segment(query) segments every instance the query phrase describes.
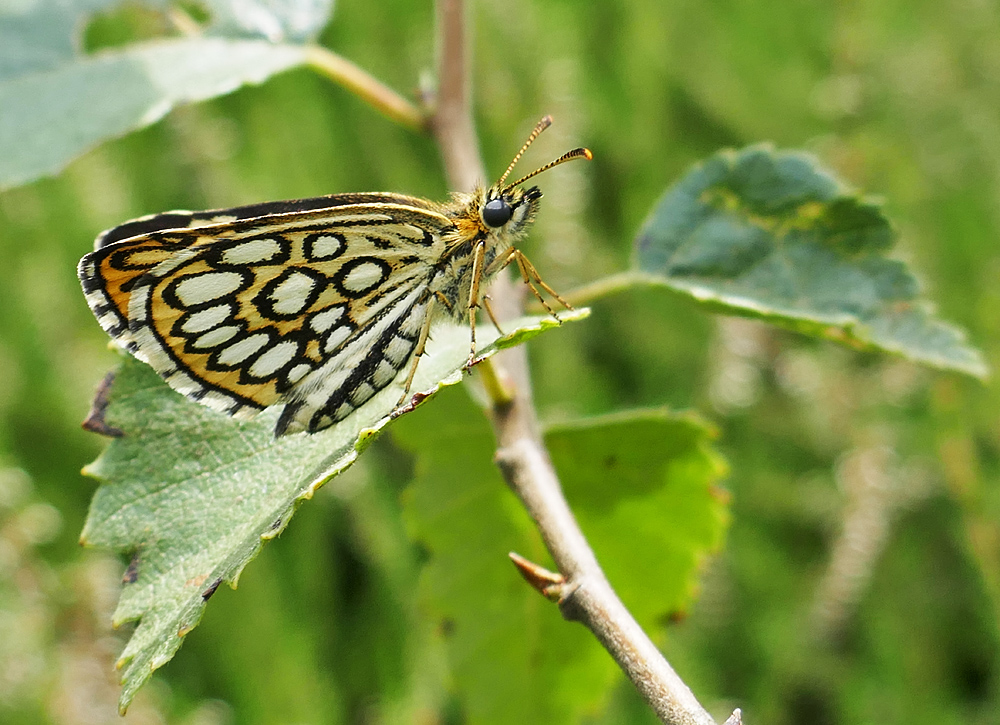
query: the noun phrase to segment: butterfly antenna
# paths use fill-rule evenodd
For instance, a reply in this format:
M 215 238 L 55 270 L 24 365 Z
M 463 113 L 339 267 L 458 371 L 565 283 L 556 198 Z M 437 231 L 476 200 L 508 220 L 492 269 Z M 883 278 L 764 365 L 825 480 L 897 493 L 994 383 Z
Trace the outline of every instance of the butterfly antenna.
M 538 122 L 526 141 L 517 153 L 497 183 L 496 187 L 502 187 L 506 179 L 522 156 L 538 136 L 553 123 L 551 115 L 546 115 Z
M 557 159 L 532 172 L 503 188 L 502 193 L 505 193 L 537 175 L 567 161 L 579 158 L 583 158 L 587 160 L 592 160 L 593 156 L 590 150 L 586 148 L 576 148 L 566 153 Z

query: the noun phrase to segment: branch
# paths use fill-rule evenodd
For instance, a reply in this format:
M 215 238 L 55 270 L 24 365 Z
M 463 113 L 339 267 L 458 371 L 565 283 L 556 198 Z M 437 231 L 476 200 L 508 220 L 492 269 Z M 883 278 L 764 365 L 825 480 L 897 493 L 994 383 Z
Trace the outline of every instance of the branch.
M 438 84 L 436 103 L 431 122 L 431 128 L 440 149 L 447 177 L 453 189 L 468 191 L 485 179 L 484 167 L 472 119 L 468 52 L 463 3 L 459 0 L 441 0 L 438 4 L 437 30 Z
M 567 504 L 541 436 L 541 430 L 531 396 L 530 378 L 524 346 L 519 346 L 498 354 L 489 362 L 494 366 L 485 371 L 490 378 L 503 384 L 486 387 L 505 391 L 505 395 L 492 397 L 488 411 L 498 443 L 496 458 L 504 478 L 532 516 L 559 570 L 557 575 L 524 563 L 551 594 L 557 592 L 563 617 L 585 624 L 619 664 L 663 722 L 678 725 L 715 725 L 713 721 L 614 593 Z M 485 177 L 471 113 L 468 49 L 463 0 L 440 0 L 438 7 L 438 92 L 431 124 L 452 188 L 468 190 Z M 508 276 L 502 274 L 489 290 L 494 309 L 500 319 L 510 319 L 521 312 L 523 290 L 513 284 Z M 729 722 L 740 722 L 737 711 Z

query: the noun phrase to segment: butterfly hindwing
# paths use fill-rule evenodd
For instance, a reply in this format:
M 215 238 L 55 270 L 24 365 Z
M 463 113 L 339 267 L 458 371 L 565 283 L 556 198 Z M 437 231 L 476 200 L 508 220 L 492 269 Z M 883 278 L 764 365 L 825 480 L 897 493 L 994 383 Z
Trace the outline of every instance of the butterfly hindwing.
M 274 214 L 264 217 L 236 218 L 245 208 L 198 213 L 215 223 L 158 230 L 109 243 L 82 259 L 79 270 L 90 305 L 107 332 L 154 368 L 175 389 L 215 409 L 244 418 L 273 403 L 288 403 L 276 433 L 320 429 L 342 419 L 393 380 L 409 361 L 427 314 L 428 283 L 451 221 L 431 209 L 407 203 L 410 198 L 384 194 L 348 196 L 377 202 Z M 143 223 L 145 229 L 184 222 L 182 211 L 125 224 Z
M 131 288 L 149 271 L 183 250 L 184 244 L 162 242 L 156 238 L 139 238 L 125 241 L 84 256 L 78 266 L 78 272 L 88 304 L 104 330 L 114 339 L 134 354 L 136 349 L 129 332 L 128 310 Z

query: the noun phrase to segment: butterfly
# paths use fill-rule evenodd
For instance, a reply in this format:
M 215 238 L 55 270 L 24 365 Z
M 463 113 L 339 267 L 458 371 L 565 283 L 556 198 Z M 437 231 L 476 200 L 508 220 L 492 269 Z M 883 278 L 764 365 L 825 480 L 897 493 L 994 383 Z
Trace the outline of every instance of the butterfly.
M 546 309 L 555 315 L 538 290 L 538 286 L 571 309 L 543 280 L 516 245 L 535 217 L 542 194 L 537 186 L 522 188 L 522 183 L 567 160 L 592 157 L 590 150 L 577 148 L 510 184 L 506 180 L 528 147 L 552 121 L 548 115 L 539 122 L 498 182 L 440 203 L 395 193 L 349 193 L 199 212 L 173 211 L 132 220 L 98 235 L 94 250 L 81 259 L 77 271 L 89 306 L 104 330 L 131 354 L 150 365 L 172 388 L 205 406 L 245 420 L 271 405 L 284 404 L 274 435 L 320 431 L 345 418 L 408 370 L 400 405 L 405 400 L 434 321 L 445 317 L 469 324 L 471 341 L 468 365 L 474 363 L 476 313 L 482 302 L 496 325 L 483 289 L 512 262 Z

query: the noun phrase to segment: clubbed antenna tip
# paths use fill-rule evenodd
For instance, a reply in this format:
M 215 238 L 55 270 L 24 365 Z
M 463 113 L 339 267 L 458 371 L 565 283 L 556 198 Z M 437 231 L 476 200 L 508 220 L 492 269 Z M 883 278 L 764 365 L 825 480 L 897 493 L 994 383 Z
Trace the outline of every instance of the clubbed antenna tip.
M 504 184 L 514 167 L 526 151 L 539 135 L 553 123 L 551 115 L 545 115 L 537 124 L 523 145 L 496 184 L 496 188 L 501 188 L 502 192 L 506 192 L 533 177 L 564 162 L 578 158 L 583 158 L 587 160 L 592 160 L 593 156 L 590 150 L 585 148 L 575 148 L 557 159 L 514 182 L 506 186 Z

